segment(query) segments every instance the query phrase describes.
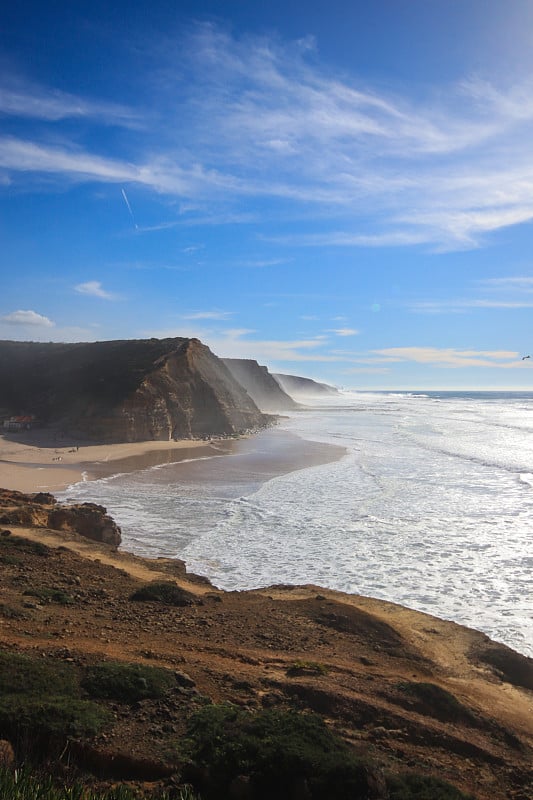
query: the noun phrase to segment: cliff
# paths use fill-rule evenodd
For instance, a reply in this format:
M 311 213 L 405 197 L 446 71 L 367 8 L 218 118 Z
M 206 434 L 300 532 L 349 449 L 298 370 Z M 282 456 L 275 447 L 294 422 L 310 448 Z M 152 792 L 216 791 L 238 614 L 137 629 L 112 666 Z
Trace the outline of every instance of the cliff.
M 297 404 L 283 389 L 269 372 L 266 366 L 259 365 L 257 361 L 249 359 L 236 359 L 224 358 L 223 361 L 234 377 L 246 391 L 261 411 L 269 413 L 274 413 L 298 408 Z
M 141 559 L 62 530 L 52 532 L 41 523 L 12 525 L 0 537 L 0 686 L 0 739 L 12 741 L 18 764 L 41 757 L 52 774 L 64 777 L 66 764 L 112 781 L 146 781 L 146 796 L 158 796 L 153 780 L 172 797 L 180 797 L 179 785 L 190 782 L 203 798 L 262 800 L 266 797 L 353 800 L 417 800 L 426 799 L 475 800 L 526 800 L 531 797 L 533 661 L 489 639 L 482 633 L 380 600 L 308 586 L 273 586 L 253 591 L 224 593 L 186 575 L 181 561 Z M 40 506 L 45 513 L 56 505 L 50 496 L 10 494 L 4 510 Z
M 292 375 L 274 373 L 273 376 L 283 390 L 292 397 L 304 399 L 315 396 L 339 395 L 339 392 L 335 387 L 306 378 Z
M 263 414 L 221 361 L 197 339 L 171 338 L 67 344 L 0 341 L 0 407 L 13 415 L 34 414 L 40 422 L 72 436 L 109 442 L 118 441 L 166 440 L 217 435 L 230 435 L 265 426 L 271 421 Z

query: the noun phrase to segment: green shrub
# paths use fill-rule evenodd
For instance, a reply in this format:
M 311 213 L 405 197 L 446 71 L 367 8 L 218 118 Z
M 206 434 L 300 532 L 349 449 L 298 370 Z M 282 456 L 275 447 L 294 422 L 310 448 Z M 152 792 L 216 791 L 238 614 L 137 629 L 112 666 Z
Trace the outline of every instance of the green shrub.
M 429 776 L 408 773 L 403 775 L 389 778 L 388 782 L 389 794 L 390 800 L 474 800 L 473 795 L 466 795 L 450 784 L 440 779 Z
M 9 605 L 8 604 L 0 603 L 0 615 L 6 619 L 22 619 L 26 618 L 26 614 L 22 610 Z
M 7 652 L 0 652 L 0 696 L 11 694 L 21 694 L 39 696 L 46 696 L 53 688 L 54 694 L 59 695 L 77 696 L 79 692 L 77 673 L 71 665 L 63 664 L 43 659 L 32 659 L 26 656 Z
M 131 595 L 130 600 L 139 601 L 155 602 L 167 605 L 176 606 L 183 606 L 192 605 L 195 600 L 194 596 L 190 593 L 180 588 L 174 583 L 170 581 L 154 581 L 142 587 Z
M 8 553 L 9 554 L 0 554 L 0 564 L 3 564 L 7 566 L 17 566 L 23 563 L 23 561 L 20 557 L 14 556 Z
M 106 662 L 87 668 L 82 682 L 82 686 L 92 698 L 108 699 L 130 704 L 144 699 L 161 697 L 176 683 L 173 673 L 168 670 L 144 665 L 132 664 L 124 664 L 113 662 Z
M 0 537 L 0 546 L 3 548 L 13 548 L 18 549 L 37 555 L 46 557 L 50 555 L 52 551 L 49 547 L 40 542 L 17 536 L 11 535 L 10 536 Z
M 252 714 L 230 706 L 209 706 L 197 712 L 191 719 L 188 732 L 191 762 L 205 777 L 200 789 L 209 798 L 227 798 L 231 781 L 238 776 L 248 776 L 254 798 L 265 800 L 274 796 L 281 800 L 292 797 L 294 792 L 305 783 L 313 799 L 334 797 L 338 800 L 358 800 L 366 797 L 368 792 L 367 771 L 342 741 L 331 732 L 318 716 L 289 711 L 269 710 Z
M 91 702 L 81 699 L 78 672 L 74 666 L 0 651 L 0 738 L 7 738 L 20 748 L 28 749 L 35 756 L 63 746 L 70 737 L 93 737 L 110 719 L 107 711 Z
M 35 597 L 43 603 L 49 603 L 53 602 L 63 605 L 70 605 L 74 603 L 74 598 L 70 595 L 62 590 L 56 588 L 43 587 L 39 588 L 36 588 L 25 590 L 23 594 L 27 596 Z
M 79 738 L 95 736 L 110 718 L 108 712 L 94 703 L 67 696 L 55 696 L 39 698 L 35 696 L 8 695 L 0 698 L 0 730 L 7 732 L 8 736 L 17 739 L 25 739 L 28 734 L 34 737 L 64 741 L 72 737 Z

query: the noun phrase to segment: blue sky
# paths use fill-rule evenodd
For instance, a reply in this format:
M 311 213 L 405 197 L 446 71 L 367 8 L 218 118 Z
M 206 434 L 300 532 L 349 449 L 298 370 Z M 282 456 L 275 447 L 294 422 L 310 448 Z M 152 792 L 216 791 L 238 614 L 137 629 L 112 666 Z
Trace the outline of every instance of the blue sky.
M 164 2 L 18 2 L 0 10 L 0 339 L 71 341 L 196 335 L 220 356 L 256 358 L 274 371 L 301 374 L 355 388 L 533 388 L 532 360 L 520 359 L 533 350 L 533 3 L 528 0 L 457 0 L 293 1 Z

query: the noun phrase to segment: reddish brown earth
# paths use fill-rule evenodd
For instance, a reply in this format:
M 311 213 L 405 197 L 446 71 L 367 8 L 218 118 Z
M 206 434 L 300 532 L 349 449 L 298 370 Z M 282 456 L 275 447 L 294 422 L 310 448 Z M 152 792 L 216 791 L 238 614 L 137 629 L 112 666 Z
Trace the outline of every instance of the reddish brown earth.
M 187 575 L 182 562 L 141 559 L 118 551 L 113 546 L 88 540 L 69 530 L 54 531 L 35 525 L 0 525 L 18 536 L 43 543 L 49 548 L 45 555 L 23 549 L 17 563 L 0 562 L 2 589 L 0 612 L 0 647 L 44 658 L 87 664 L 109 659 L 168 667 L 181 674 L 182 690 L 168 700 L 144 701 L 126 712 L 116 707 L 114 727 L 84 750 L 85 765 L 100 773 L 112 759 L 122 778 L 153 779 L 165 777 L 164 749 L 168 736 L 180 737 L 186 712 L 205 695 L 215 702 L 230 702 L 249 709 L 276 707 L 315 710 L 356 749 L 392 772 L 410 768 L 442 778 L 482 800 L 527 800 L 533 796 L 531 773 L 533 734 L 533 661 L 495 643 L 479 632 L 389 603 L 308 586 L 280 586 L 246 592 L 220 592 L 201 579 Z M 131 593 L 148 581 L 173 580 L 192 595 L 192 605 L 177 607 L 130 600 Z M 460 703 L 460 713 L 453 714 L 437 701 L 417 701 L 400 688 L 405 683 L 431 683 L 451 693 Z M 24 592 L 34 586 L 63 589 L 73 597 L 72 605 L 33 602 Z M 19 494 L 2 493 L 0 516 L 22 503 Z

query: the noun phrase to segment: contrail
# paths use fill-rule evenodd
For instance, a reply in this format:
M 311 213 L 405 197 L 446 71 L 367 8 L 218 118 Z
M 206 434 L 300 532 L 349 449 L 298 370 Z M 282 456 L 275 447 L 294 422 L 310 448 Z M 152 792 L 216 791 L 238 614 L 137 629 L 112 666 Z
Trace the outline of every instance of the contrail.
M 138 227 L 134 217 L 133 212 L 128 199 L 125 191 L 123 187 L 121 190 L 122 194 L 123 197 L 132 219 L 134 225 L 136 230 L 138 230 Z

